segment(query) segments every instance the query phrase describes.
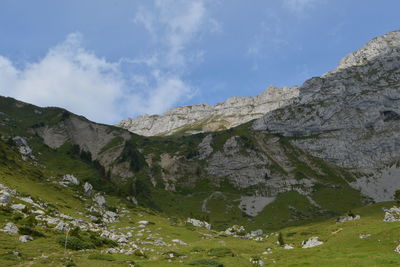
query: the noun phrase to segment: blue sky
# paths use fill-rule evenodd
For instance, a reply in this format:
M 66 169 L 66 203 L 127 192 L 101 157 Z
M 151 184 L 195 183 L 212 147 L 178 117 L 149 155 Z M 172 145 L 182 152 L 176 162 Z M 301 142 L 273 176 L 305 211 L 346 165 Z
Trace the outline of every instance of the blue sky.
M 400 28 L 400 0 L 367 1 L 363 0 L 255 0 L 251 1 L 225 0 L 67 0 L 62 1 L 46 0 L 0 0 L 0 94 L 13 97 L 42 106 L 61 106 L 98 122 L 115 123 L 128 116 L 160 113 L 174 106 L 204 103 L 214 104 L 232 96 L 256 96 L 270 85 L 283 86 L 301 85 L 305 80 L 332 70 L 345 55 L 361 47 L 372 38 Z

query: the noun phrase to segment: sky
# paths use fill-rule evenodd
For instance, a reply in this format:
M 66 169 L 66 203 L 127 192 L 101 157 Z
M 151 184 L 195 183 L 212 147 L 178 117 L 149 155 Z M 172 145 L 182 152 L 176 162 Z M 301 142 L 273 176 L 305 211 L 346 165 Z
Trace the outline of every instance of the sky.
M 0 0 L 0 95 L 12 97 L 41 106 L 56 106 L 65 108 L 97 122 L 114 124 L 125 118 L 146 114 L 158 114 L 176 106 L 206 103 L 215 104 L 233 96 L 254 96 L 261 93 L 270 85 L 279 87 L 301 85 L 305 80 L 332 70 L 345 55 L 362 47 L 372 38 L 400 28 L 400 0 L 367 1 L 363 0 L 111 0 Z

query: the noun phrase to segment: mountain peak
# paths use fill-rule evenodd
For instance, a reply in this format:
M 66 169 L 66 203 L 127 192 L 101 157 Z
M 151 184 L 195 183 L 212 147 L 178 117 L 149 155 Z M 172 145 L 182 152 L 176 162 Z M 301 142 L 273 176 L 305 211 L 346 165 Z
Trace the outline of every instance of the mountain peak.
M 376 59 L 378 57 L 393 57 L 400 56 L 400 30 L 396 30 L 375 38 L 370 41 L 362 48 L 356 51 L 351 53 L 341 60 L 338 67 L 333 71 L 335 72 L 349 67 L 358 66 L 366 64 L 372 60 Z

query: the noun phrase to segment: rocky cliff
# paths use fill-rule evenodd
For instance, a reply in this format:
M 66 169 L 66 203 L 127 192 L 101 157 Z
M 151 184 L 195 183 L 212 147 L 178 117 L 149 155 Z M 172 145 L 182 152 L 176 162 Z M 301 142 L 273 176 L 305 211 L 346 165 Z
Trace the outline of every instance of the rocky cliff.
M 298 87 L 286 88 L 277 88 L 271 86 L 260 95 L 253 97 L 234 97 L 230 98 L 225 102 L 219 103 L 214 106 L 204 104 L 174 108 L 161 115 L 148 115 L 140 116 L 135 119 L 127 118 L 117 125 L 134 133 L 146 136 L 164 135 L 168 135 L 179 132 L 189 134 L 227 129 L 234 127 L 260 117 L 270 111 L 289 104 L 291 99 L 298 96 Z
M 363 192 L 377 200 L 382 200 L 393 194 L 394 190 L 400 187 L 400 179 L 398 165 L 400 157 L 400 31 L 395 31 L 371 40 L 366 46 L 344 58 L 336 69 L 320 77 L 309 79 L 299 89 L 299 95 L 290 106 L 269 112 L 254 123 L 253 128 L 259 130 L 280 134 L 285 136 L 293 137 L 291 143 L 316 157 L 329 161 L 358 173 L 359 179 L 354 183 L 354 187 L 359 187 Z

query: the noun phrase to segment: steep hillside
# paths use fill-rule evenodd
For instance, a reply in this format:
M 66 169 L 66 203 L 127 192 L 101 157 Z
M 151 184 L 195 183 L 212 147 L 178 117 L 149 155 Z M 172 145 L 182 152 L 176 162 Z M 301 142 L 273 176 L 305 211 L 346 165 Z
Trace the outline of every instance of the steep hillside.
M 273 264 L 284 266 L 298 265 L 325 266 L 345 265 L 350 266 L 397 266 L 400 262 L 398 245 L 399 221 L 400 213 L 398 209 L 384 212 L 381 208 L 390 208 L 394 203 L 383 203 L 353 210 L 353 214 L 341 217 L 339 221 L 330 219 L 311 224 L 280 229 L 279 232 L 267 230 L 259 230 L 251 232 L 242 227 L 235 226 L 223 232 L 197 227 L 176 217 L 167 217 L 154 211 L 133 205 L 128 201 L 116 196 L 88 188 L 81 179 L 74 179 L 70 176 L 62 177 L 51 176 L 54 167 L 41 165 L 33 157 L 22 159 L 19 147 L 10 142 L 3 141 L 5 134 L 0 140 L 0 265 L 5 266 L 183 266 L 263 266 Z M 63 167 L 59 166 L 57 170 L 62 173 Z M 78 169 L 90 171 L 89 167 Z M 201 222 L 191 221 L 200 226 Z
M 43 109 L 8 98 L 2 98 L 3 115 L 2 128 L 9 138 L 14 138 L 17 133 L 27 141 L 39 163 L 58 171 L 53 174 L 59 177 L 66 173 L 72 173 L 81 179 L 90 182 L 96 189 L 110 192 L 136 200 L 142 205 L 161 211 L 167 214 L 206 219 L 217 229 L 223 230 L 236 222 L 252 229 L 261 228 L 275 229 L 288 225 L 294 225 L 337 215 L 350 209 L 360 206 L 367 201 L 358 191 L 351 188 L 349 183 L 356 181 L 353 175 L 336 166 L 309 155 L 291 145 L 286 137 L 251 131 L 248 124 L 220 132 L 179 137 L 142 137 L 116 127 L 97 124 L 61 109 L 51 108 Z M 51 124 L 45 122 L 48 116 L 52 116 Z M 339 200 L 333 200 L 336 196 L 341 196 Z

